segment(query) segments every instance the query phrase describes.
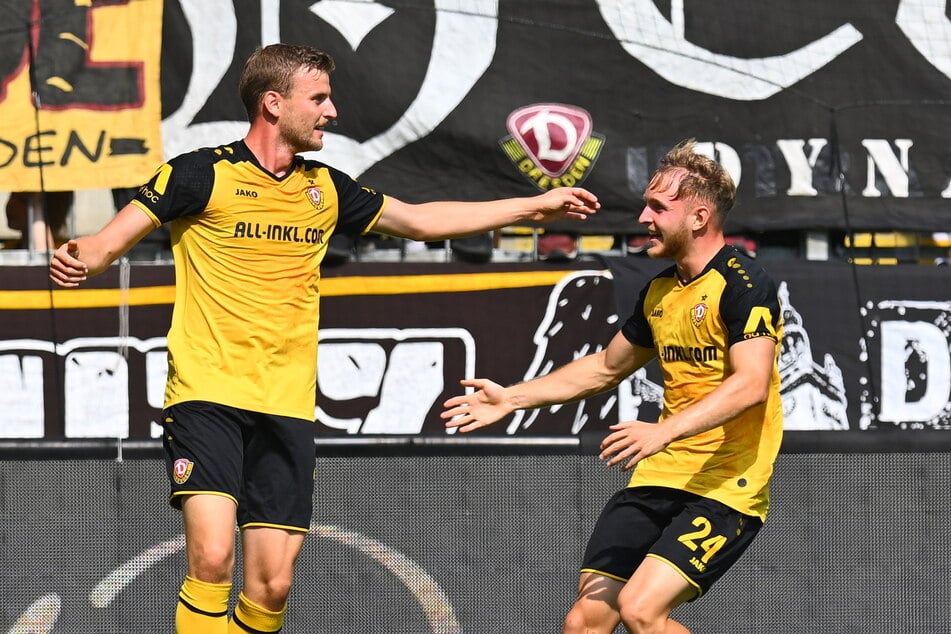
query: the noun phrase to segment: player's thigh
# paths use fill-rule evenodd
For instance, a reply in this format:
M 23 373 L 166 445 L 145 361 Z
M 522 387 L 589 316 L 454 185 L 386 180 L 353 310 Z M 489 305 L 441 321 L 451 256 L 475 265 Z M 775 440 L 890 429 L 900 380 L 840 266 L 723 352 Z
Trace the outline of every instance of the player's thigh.
M 639 620 L 646 622 L 665 620 L 673 609 L 697 596 L 697 590 L 693 583 L 683 576 L 681 572 L 665 561 L 654 557 L 646 557 L 638 567 L 631 578 L 621 591 L 618 600 L 619 608 L 626 618 L 635 617 Z
M 268 583 L 278 579 L 290 579 L 293 573 L 294 564 L 303 546 L 307 533 L 303 531 L 289 530 L 267 527 L 250 527 L 242 530 L 241 535 L 246 584 L 257 582 Z
M 314 426 L 312 421 L 268 414 L 251 413 L 252 423 L 245 431 L 243 492 L 237 518 L 240 528 L 265 527 L 301 531 L 309 530 L 312 511 L 314 477 L 316 462 Z
M 605 505 L 588 540 L 583 559 L 582 572 L 597 573 L 624 583 L 629 579 L 655 542 L 661 535 L 669 519 L 670 514 L 678 510 L 670 500 L 668 490 L 655 487 L 628 487 L 616 492 Z
M 170 503 L 177 508 L 181 508 L 183 499 L 196 494 L 213 494 L 230 498 L 234 503 L 239 503 L 242 489 L 243 433 L 246 415 L 244 411 L 218 404 L 199 401 L 188 401 L 168 407 L 163 413 L 163 445 L 165 453 L 167 475 L 170 486 Z
M 659 559 L 695 589 L 695 596 L 702 595 L 733 566 L 747 549 L 760 530 L 763 522 L 758 518 L 743 514 L 717 501 L 687 493 L 680 513 L 675 515 L 651 549 L 646 559 Z
M 186 556 L 189 576 L 211 582 L 226 582 L 230 579 L 234 564 L 236 504 L 232 498 L 219 495 L 199 494 L 192 494 L 182 497 L 182 511 L 186 540 Z

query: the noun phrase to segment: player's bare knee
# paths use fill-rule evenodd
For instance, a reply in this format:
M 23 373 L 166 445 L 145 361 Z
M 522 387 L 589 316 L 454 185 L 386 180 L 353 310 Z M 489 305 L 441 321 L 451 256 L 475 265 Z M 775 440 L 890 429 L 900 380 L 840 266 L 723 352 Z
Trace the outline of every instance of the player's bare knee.
M 603 613 L 594 614 L 591 610 L 587 610 L 583 604 L 576 604 L 568 613 L 565 618 L 562 634 L 582 634 L 601 633 L 608 634 L 613 631 L 618 621 L 617 619 L 606 619 Z
M 586 625 L 583 613 L 576 607 L 569 611 L 565 618 L 563 630 L 563 634 L 577 634 L 585 632 Z
M 227 545 L 204 544 L 200 547 L 190 548 L 188 556 L 188 566 L 191 576 L 210 583 L 223 583 L 231 581 L 235 560 L 234 549 Z
M 655 609 L 649 609 L 644 603 L 634 601 L 621 604 L 620 609 L 620 613 L 621 619 L 630 634 L 645 634 L 655 632 L 663 632 L 665 624 L 667 620 L 667 614 L 659 614 Z
M 247 589 L 249 596 L 253 596 L 253 600 L 269 610 L 279 610 L 286 604 L 291 588 L 291 579 L 282 576 L 276 578 L 259 580 L 253 584 L 254 588 L 252 590 L 250 581 Z

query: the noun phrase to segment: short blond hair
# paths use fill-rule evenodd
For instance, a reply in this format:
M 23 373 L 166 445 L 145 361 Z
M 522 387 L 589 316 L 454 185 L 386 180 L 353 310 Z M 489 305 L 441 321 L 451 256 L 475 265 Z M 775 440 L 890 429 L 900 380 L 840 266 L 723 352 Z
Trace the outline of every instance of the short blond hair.
M 257 116 L 264 93 L 270 91 L 275 91 L 286 96 L 292 87 L 295 74 L 302 70 L 315 70 L 330 73 L 335 69 L 335 62 L 330 55 L 312 47 L 281 44 L 273 44 L 256 50 L 246 61 L 239 83 L 239 93 L 250 122 Z

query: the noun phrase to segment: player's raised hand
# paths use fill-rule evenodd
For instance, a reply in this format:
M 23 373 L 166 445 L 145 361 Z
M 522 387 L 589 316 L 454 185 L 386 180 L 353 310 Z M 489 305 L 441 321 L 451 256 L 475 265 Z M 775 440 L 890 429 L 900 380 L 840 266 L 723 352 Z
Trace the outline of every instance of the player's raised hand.
M 536 221 L 552 221 L 562 219 L 570 219 L 583 220 L 595 213 L 601 207 L 597 197 L 591 192 L 581 187 L 562 187 L 552 189 L 535 197 L 538 204 Z
M 76 287 L 82 282 L 86 280 L 88 275 L 88 268 L 85 263 L 80 260 L 79 246 L 76 240 L 70 240 L 58 248 L 53 254 L 50 266 L 50 279 L 60 286 L 69 288 Z
M 505 390 L 501 385 L 486 379 L 465 379 L 460 381 L 461 386 L 476 388 L 475 392 L 451 398 L 444 402 L 444 410 L 440 416 L 448 420 L 444 425 L 448 428 L 457 428 L 461 432 L 468 432 L 491 424 L 505 417 L 513 411 L 510 405 L 505 401 Z

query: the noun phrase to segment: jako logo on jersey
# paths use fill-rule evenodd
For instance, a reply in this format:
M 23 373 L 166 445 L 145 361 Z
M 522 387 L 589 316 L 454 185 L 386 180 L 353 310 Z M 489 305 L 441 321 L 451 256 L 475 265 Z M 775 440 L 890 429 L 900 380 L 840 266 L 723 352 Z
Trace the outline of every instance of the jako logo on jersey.
M 258 193 L 256 191 L 237 188 L 234 195 L 238 196 L 256 198 L 258 197 Z
M 175 461 L 173 465 L 173 479 L 178 484 L 182 484 L 187 481 L 190 476 L 194 466 L 193 462 L 184 458 L 180 458 Z
M 310 187 L 305 190 L 306 196 L 314 208 L 320 212 L 324 206 L 324 200 L 322 192 L 318 187 Z
M 699 326 L 702 322 L 704 318 L 708 311 L 708 306 L 704 303 L 699 303 L 693 307 L 691 311 L 692 319 L 694 326 Z
M 592 120 L 590 114 L 582 108 L 560 104 L 536 104 L 513 111 L 506 120 L 510 135 L 500 140 L 500 145 L 522 174 L 543 191 L 557 187 L 578 185 L 583 181 L 594 164 L 604 143 L 603 136 L 592 134 Z

